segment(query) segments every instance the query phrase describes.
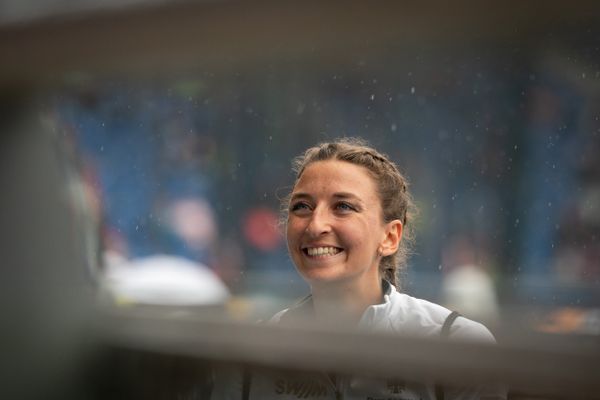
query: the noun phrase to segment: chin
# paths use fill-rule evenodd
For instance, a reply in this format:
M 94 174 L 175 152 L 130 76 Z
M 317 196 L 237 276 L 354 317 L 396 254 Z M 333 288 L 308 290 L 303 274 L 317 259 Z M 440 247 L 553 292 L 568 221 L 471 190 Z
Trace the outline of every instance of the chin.
M 311 285 L 315 284 L 317 285 L 322 284 L 337 283 L 345 281 L 351 278 L 347 274 L 339 273 L 339 271 L 331 271 L 317 270 L 313 269 L 311 270 L 307 270 L 299 271 L 300 274 L 307 283 Z

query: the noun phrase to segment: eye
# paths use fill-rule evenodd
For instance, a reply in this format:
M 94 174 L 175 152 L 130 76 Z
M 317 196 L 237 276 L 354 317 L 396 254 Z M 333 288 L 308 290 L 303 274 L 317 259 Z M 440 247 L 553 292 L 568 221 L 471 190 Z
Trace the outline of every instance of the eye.
M 346 202 L 340 202 L 335 205 L 336 210 L 342 211 L 343 212 L 356 211 L 356 207 Z
M 308 204 L 304 202 L 300 201 L 300 202 L 293 203 L 290 207 L 290 210 L 291 212 L 304 211 L 310 210 L 310 208 Z

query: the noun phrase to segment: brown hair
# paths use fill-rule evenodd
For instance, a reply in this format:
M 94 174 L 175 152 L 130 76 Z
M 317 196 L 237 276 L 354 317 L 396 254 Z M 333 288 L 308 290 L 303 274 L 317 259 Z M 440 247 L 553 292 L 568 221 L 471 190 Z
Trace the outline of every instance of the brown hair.
M 343 138 L 330 142 L 321 143 L 314 147 L 307 149 L 304 153 L 293 160 L 293 169 L 296 174 L 295 186 L 307 166 L 317 161 L 334 160 L 344 161 L 364 167 L 368 170 L 376 183 L 383 213 L 382 218 L 386 223 L 396 219 L 400 220 L 403 225 L 403 234 L 398 250 L 393 254 L 382 258 L 379 268 L 383 278 L 398 287 L 398 271 L 404 267 L 413 242 L 413 221 L 416 211 L 412 198 L 408 190 L 408 183 L 406 179 L 399 171 L 396 165 L 385 155 L 372 148 L 361 138 Z M 282 207 L 286 221 L 290 196 L 283 199 Z

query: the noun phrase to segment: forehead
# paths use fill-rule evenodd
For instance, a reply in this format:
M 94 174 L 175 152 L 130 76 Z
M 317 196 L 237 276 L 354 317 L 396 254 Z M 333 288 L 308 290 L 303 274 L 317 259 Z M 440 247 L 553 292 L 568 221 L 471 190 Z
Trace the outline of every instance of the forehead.
M 365 167 L 353 164 L 349 162 L 336 160 L 329 160 L 314 162 L 308 165 L 295 185 L 293 192 L 311 192 L 315 191 L 319 192 L 323 191 L 328 192 L 349 192 L 366 199 L 374 197 L 377 198 L 377 190 L 375 182 L 373 178 Z

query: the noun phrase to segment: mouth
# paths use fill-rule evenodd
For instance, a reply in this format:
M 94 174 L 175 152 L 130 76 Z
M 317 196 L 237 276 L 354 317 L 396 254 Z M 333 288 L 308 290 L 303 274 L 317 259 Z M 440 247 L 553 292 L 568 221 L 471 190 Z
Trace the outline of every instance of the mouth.
M 343 250 L 342 248 L 331 246 L 319 246 L 315 247 L 306 247 L 302 248 L 302 252 L 307 256 L 313 258 L 326 258 L 334 256 L 342 252 Z

